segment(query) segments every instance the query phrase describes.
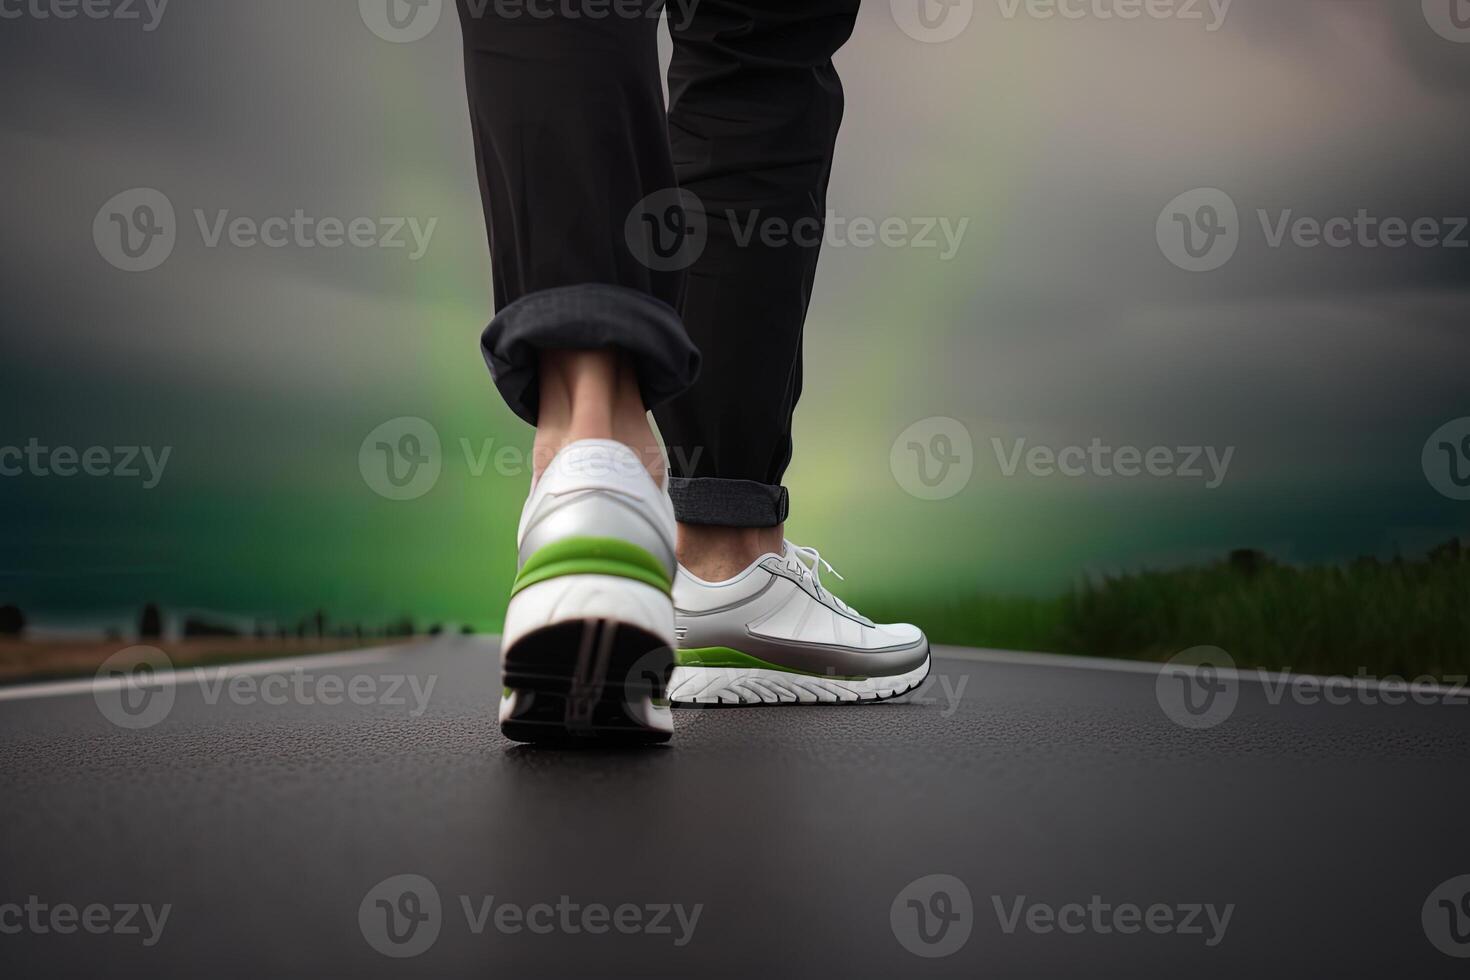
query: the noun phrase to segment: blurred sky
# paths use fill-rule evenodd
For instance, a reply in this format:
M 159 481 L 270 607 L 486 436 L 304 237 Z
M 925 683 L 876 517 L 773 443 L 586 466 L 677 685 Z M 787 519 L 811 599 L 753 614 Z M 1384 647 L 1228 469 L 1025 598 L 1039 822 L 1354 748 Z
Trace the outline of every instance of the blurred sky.
M 960 4 L 972 19 L 955 39 L 929 44 L 904 33 L 888 2 L 867 2 L 852 41 L 838 58 L 849 101 L 828 205 L 842 217 L 969 219 L 958 252 L 946 262 L 935 248 L 827 248 L 807 330 L 807 386 L 797 417 L 791 537 L 824 550 L 859 595 L 881 589 L 1047 594 L 1098 571 L 1209 560 L 1234 547 L 1261 547 L 1294 562 L 1418 550 L 1470 527 L 1470 505 L 1435 492 L 1420 462 L 1429 433 L 1470 411 L 1470 248 L 1270 247 L 1255 213 L 1448 219 L 1470 214 L 1470 46 L 1436 34 L 1418 0 L 1235 0 L 1215 29 L 1205 20 L 1101 18 L 1110 0 L 1089 0 L 1081 19 L 1038 18 L 1004 0 Z M 123 19 L 0 19 L 0 162 L 5 176 L 0 241 L 0 445 L 173 447 L 158 487 L 119 477 L 0 477 L 0 602 L 16 601 L 43 622 L 125 619 L 141 602 L 241 616 L 294 616 L 319 606 L 342 618 L 413 615 L 496 627 L 515 562 L 511 542 L 527 475 L 474 472 L 462 448 L 529 447 L 530 432 L 497 401 L 476 346 L 492 305 L 453 9 L 419 42 L 387 43 L 368 29 L 356 0 L 174 0 L 152 30 Z M 427 253 L 415 262 L 404 248 L 206 248 L 192 213 L 437 219 Z M 991 443 L 1084 447 L 1095 437 L 1110 445 L 1235 447 L 1225 480 L 1005 475 Z M 112 195 L 138 186 L 161 190 L 179 213 L 177 246 L 160 268 L 134 274 L 112 267 L 93 243 L 93 220 Z M 1166 203 L 1192 188 L 1220 188 L 1240 210 L 1239 250 L 1221 269 L 1199 274 L 1171 265 L 1155 236 Z M 425 496 L 397 502 L 372 491 L 359 468 L 359 448 L 373 428 L 402 415 L 429 420 L 443 441 L 442 476 Z M 889 464 L 899 433 L 934 416 L 959 420 L 975 446 L 971 481 L 945 500 L 920 499 Z

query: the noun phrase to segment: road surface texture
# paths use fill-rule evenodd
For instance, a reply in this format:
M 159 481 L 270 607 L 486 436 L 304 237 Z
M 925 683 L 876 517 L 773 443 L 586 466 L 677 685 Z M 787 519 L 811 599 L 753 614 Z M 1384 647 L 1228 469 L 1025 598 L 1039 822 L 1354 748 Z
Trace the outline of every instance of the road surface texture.
M 106 691 L 75 682 L 0 693 L 0 975 L 198 977 L 919 977 L 1465 977 L 1470 946 L 1470 863 L 1470 707 L 1444 691 L 1397 706 L 1364 687 L 1339 704 L 1246 677 L 1232 680 L 1233 711 L 1187 728 L 1152 666 L 938 649 L 932 679 L 911 704 L 679 712 L 674 743 L 652 750 L 567 752 L 512 745 L 497 733 L 495 640 L 450 636 L 410 647 L 250 667 L 180 680 L 164 716 L 121 728 Z

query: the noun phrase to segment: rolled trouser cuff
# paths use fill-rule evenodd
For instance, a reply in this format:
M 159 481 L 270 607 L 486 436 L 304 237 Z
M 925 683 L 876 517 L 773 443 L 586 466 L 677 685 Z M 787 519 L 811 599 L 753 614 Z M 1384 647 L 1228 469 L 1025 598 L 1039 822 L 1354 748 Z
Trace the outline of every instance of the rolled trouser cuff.
M 539 351 L 550 349 L 583 350 L 617 348 L 632 356 L 645 407 L 651 410 L 687 389 L 698 375 L 701 355 L 689 338 L 677 312 L 666 303 L 646 293 L 619 285 L 592 283 L 546 289 L 524 296 L 500 310 L 481 335 L 481 349 L 497 388 L 509 407 L 521 418 L 534 425 L 539 413 Z
M 747 480 L 715 478 L 671 478 L 669 487 L 677 520 L 683 523 L 740 527 L 774 527 L 786 521 L 789 509 L 787 488 Z

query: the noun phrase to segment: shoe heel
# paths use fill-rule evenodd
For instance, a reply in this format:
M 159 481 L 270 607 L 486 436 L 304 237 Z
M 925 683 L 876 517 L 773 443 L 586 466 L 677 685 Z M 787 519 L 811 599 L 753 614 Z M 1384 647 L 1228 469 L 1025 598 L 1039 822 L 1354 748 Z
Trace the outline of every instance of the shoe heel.
M 666 698 L 666 685 L 673 668 L 673 608 L 667 595 L 647 584 L 614 575 L 569 575 L 537 582 L 515 593 L 507 612 L 502 661 L 504 691 L 500 711 L 501 732 L 515 741 L 562 744 L 659 743 L 671 738 L 673 725 Z

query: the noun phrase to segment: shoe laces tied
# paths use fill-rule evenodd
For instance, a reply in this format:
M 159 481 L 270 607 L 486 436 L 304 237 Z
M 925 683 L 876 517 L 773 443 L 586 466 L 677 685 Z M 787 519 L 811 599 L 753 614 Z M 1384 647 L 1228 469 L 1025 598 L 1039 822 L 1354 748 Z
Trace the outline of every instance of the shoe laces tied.
M 848 605 L 824 587 L 820 579 L 820 568 L 824 567 L 839 579 L 845 581 L 844 577 L 825 559 L 820 554 L 816 548 L 797 545 L 789 540 L 785 540 L 785 544 L 792 554 L 805 577 L 810 578 L 819 596 L 830 598 L 837 606 L 846 611 L 852 611 Z

